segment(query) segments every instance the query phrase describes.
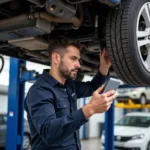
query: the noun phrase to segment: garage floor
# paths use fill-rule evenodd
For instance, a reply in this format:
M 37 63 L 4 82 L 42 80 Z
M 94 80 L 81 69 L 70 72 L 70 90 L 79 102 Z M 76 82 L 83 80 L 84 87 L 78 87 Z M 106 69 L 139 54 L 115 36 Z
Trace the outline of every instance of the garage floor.
M 94 139 L 85 140 L 81 140 L 82 150 L 100 150 L 100 138 L 95 138 L 97 139 L 94 138 Z M 6 150 L 4 148 L 2 149 L 1 147 L 0 150 Z
M 95 138 L 97 139 L 93 138 L 95 139 L 83 140 L 81 141 L 82 149 L 83 150 L 100 150 L 100 138 Z

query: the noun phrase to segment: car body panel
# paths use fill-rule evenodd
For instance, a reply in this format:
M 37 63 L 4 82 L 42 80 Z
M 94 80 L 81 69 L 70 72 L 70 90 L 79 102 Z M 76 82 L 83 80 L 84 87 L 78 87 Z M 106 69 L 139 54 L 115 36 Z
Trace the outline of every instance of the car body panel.
M 150 87 L 136 87 L 134 88 L 119 88 L 116 92 L 116 99 L 119 101 L 123 100 L 126 101 L 130 99 L 134 101 L 134 102 L 138 101 L 140 104 L 140 99 L 143 94 L 146 98 L 148 104 L 150 101 Z
M 115 150 L 117 149 L 130 148 L 140 148 L 140 150 L 146 150 L 148 144 L 150 140 L 150 127 L 136 127 L 139 125 L 135 126 L 129 126 L 115 125 L 114 128 L 114 137 L 115 141 L 114 142 Z M 148 117 L 150 120 L 150 113 L 134 112 L 136 113 L 129 113 L 125 116 L 134 117 L 138 117 L 136 116 L 143 117 Z M 104 132 L 101 137 L 101 148 L 104 149 L 105 137 Z M 134 136 L 140 136 L 138 135 L 143 135 L 142 138 L 133 139 Z

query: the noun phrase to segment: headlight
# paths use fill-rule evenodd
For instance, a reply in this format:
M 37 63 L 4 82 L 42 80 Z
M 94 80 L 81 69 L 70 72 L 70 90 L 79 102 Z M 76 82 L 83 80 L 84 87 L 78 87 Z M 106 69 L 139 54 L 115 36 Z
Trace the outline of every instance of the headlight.
M 143 134 L 139 134 L 141 135 L 136 135 L 132 137 L 132 140 L 140 139 L 144 138 L 145 135 Z

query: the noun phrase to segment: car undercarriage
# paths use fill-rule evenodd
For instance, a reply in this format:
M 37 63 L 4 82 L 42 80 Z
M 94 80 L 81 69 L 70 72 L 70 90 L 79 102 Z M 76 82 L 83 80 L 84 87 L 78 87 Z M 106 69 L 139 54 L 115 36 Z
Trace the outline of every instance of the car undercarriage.
M 130 15 L 131 6 L 136 7 L 136 0 L 123 0 L 118 4 L 119 0 L 115 1 L 114 3 L 110 0 L 38 0 L 0 0 L 0 53 L 5 55 L 46 65 L 50 65 L 47 51 L 49 43 L 52 43 L 57 40 L 61 41 L 68 40 L 72 42 L 79 42 L 81 46 L 81 64 L 80 75 L 93 75 L 97 72 L 99 65 L 99 53 L 105 46 L 108 50 L 112 64 L 110 71 L 110 75 L 117 75 L 123 81 L 128 84 L 135 85 L 149 85 L 150 81 L 146 81 L 150 78 L 149 63 L 149 57 L 146 46 L 142 45 L 139 50 L 140 54 L 135 50 L 133 52 L 130 49 L 137 49 L 135 45 L 134 47 L 130 43 L 131 39 L 130 30 L 133 37 L 137 37 L 131 31 L 132 28 Z M 139 30 L 144 32 L 146 29 L 146 20 L 143 14 L 140 17 L 138 26 Z M 147 5 L 148 0 L 141 0 L 144 2 L 139 7 Z M 143 60 L 143 66 L 139 70 L 138 63 L 142 64 L 140 60 Z M 148 64 L 148 69 L 144 66 L 146 60 Z M 141 36 L 139 40 L 143 40 L 143 36 Z M 141 59 L 136 57 L 141 56 Z M 137 11 L 137 17 L 139 12 Z

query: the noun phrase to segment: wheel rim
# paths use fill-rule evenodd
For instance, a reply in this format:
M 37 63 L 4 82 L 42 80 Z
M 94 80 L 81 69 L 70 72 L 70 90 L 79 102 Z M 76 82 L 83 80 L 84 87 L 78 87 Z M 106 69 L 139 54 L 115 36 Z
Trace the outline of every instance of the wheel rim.
M 144 104 L 142 105 L 146 104 L 146 100 L 145 96 L 141 96 L 141 104 Z
M 145 67 L 146 70 L 150 72 L 150 2 L 146 3 L 145 3 L 140 10 L 138 17 L 137 23 L 137 27 L 136 31 L 137 35 L 136 34 L 137 38 L 137 45 L 139 54 L 144 67 Z
M 24 135 L 23 148 L 26 149 L 30 146 L 30 140 L 29 136 L 25 135 Z

